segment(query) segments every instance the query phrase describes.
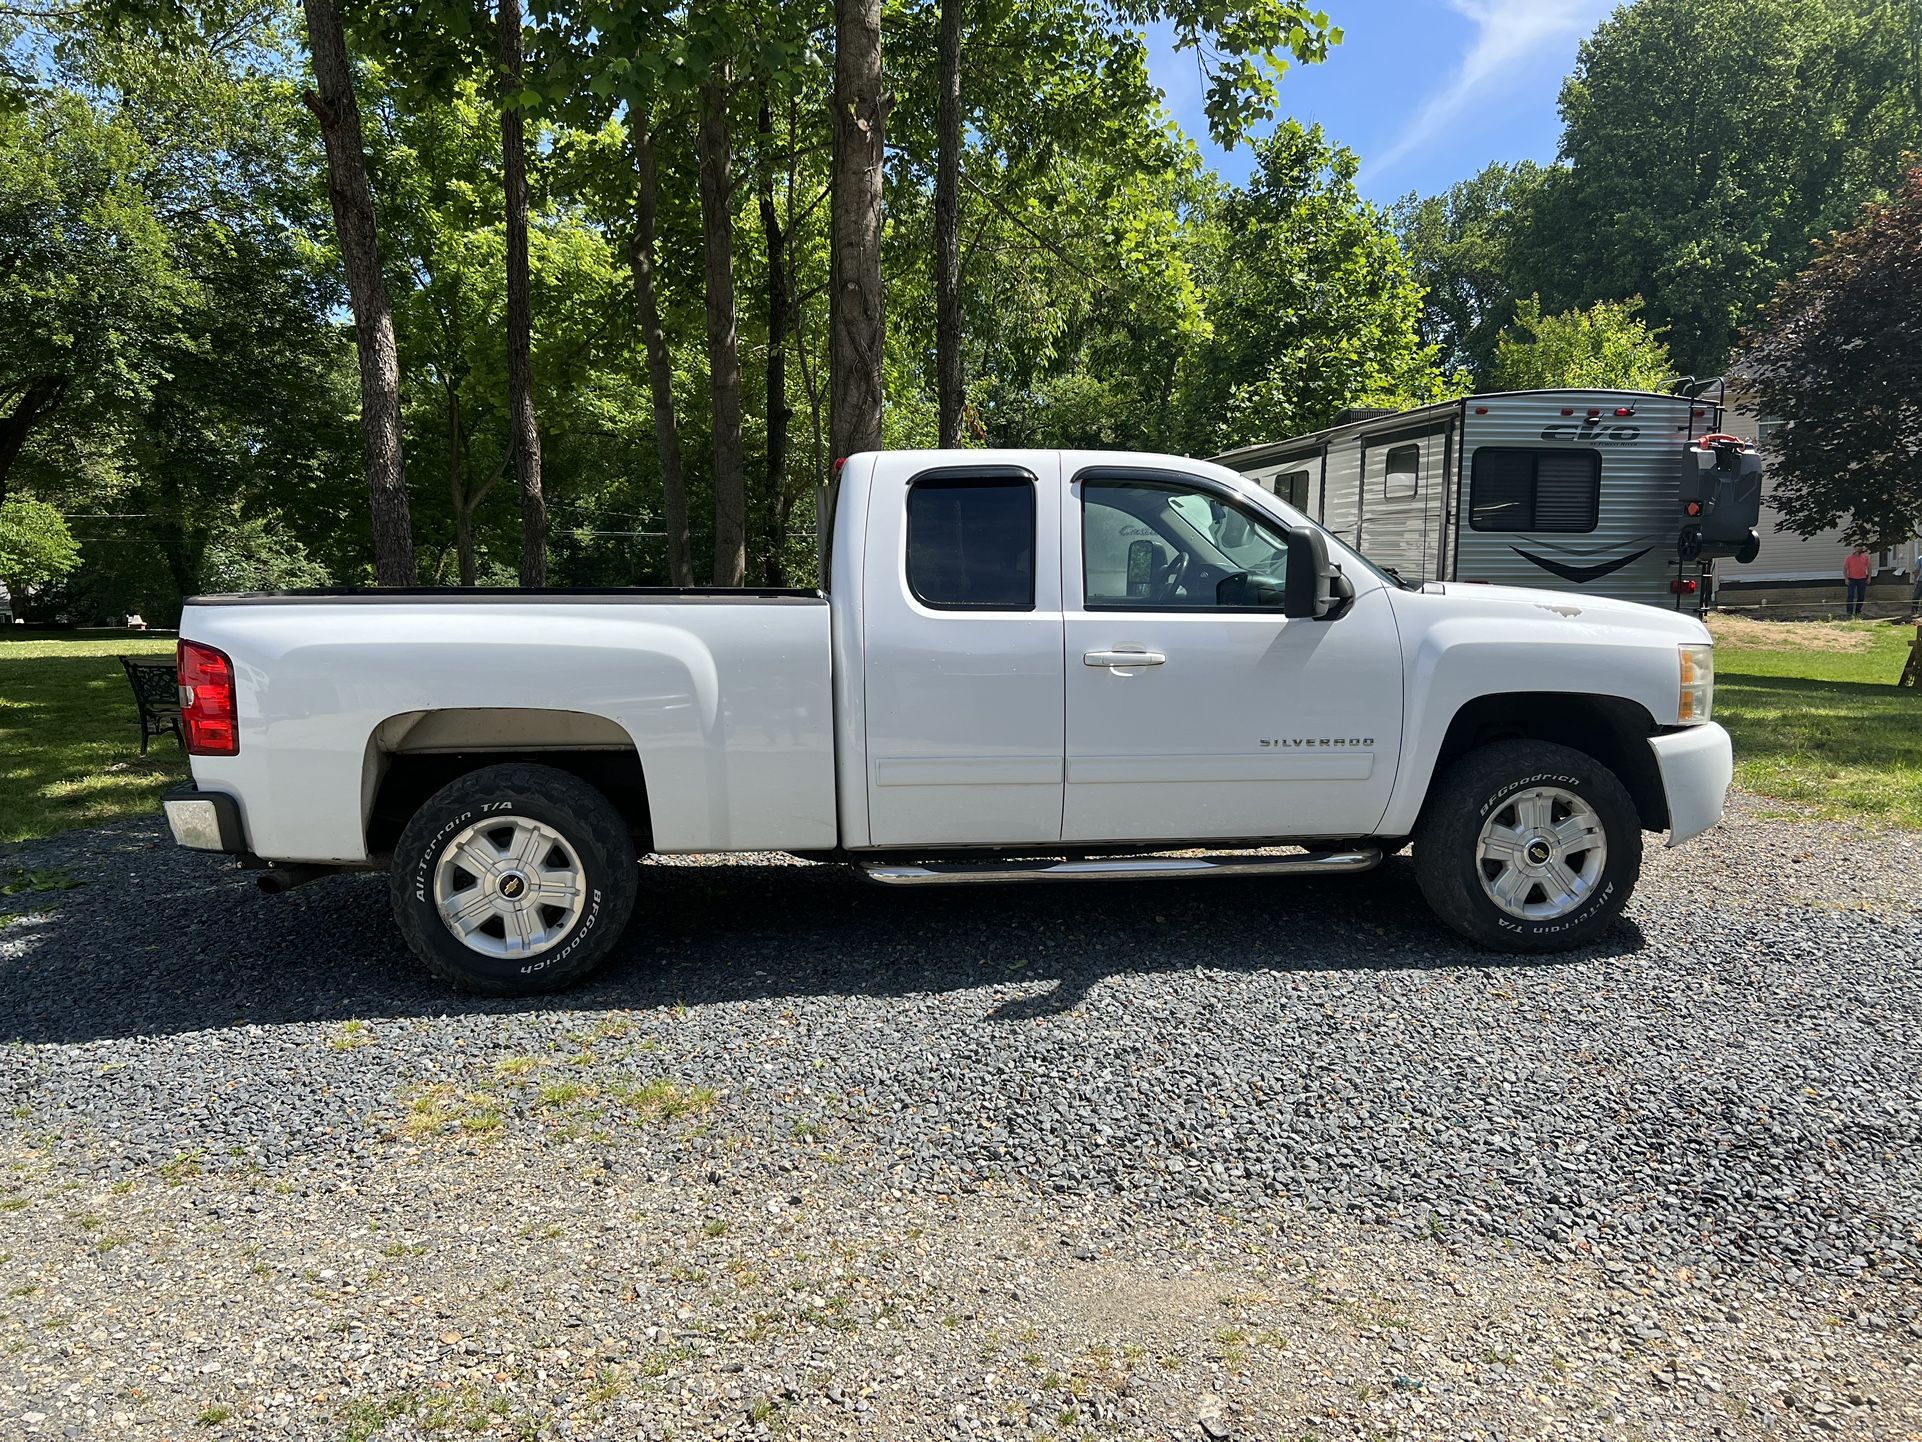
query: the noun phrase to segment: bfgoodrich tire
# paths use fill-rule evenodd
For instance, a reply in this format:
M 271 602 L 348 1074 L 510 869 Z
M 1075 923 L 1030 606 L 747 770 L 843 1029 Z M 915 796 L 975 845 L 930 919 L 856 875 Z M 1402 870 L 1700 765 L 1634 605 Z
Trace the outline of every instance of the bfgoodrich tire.
M 1414 865 L 1421 890 L 1438 917 L 1464 937 L 1497 951 L 1541 953 L 1574 949 L 1589 944 L 1615 922 L 1639 878 L 1642 846 L 1641 819 L 1618 777 L 1595 759 L 1573 749 L 1545 742 L 1511 741 L 1483 746 L 1458 759 L 1439 780 L 1414 835 Z
M 409 947 L 434 974 L 468 992 L 500 996 L 537 994 L 562 989 L 586 976 L 608 957 L 632 913 L 638 882 L 636 853 L 626 823 L 600 792 L 565 771 L 518 762 L 485 768 L 463 776 L 433 795 L 407 824 L 394 851 L 390 880 L 394 917 Z

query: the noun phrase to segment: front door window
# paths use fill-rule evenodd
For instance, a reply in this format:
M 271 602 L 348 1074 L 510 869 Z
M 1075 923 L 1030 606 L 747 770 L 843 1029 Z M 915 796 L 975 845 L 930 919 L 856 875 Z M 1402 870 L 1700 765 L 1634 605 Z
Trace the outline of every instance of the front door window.
M 1084 595 L 1088 610 L 1217 610 L 1282 609 L 1288 556 L 1286 537 L 1269 522 L 1207 491 L 1157 481 L 1090 480 L 1083 484 Z

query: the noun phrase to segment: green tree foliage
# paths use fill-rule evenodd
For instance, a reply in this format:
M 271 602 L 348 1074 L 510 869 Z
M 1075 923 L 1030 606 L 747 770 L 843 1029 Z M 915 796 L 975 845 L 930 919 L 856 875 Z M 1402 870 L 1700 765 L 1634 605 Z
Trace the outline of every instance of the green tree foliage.
M 1188 443 L 1202 451 L 1319 428 L 1348 406 L 1414 406 L 1459 393 L 1460 383 L 1440 372 L 1436 348 L 1418 337 L 1423 292 L 1397 242 L 1389 214 L 1362 200 L 1355 188 L 1356 156 L 1312 130 L 1287 121 L 1256 147 L 1257 169 L 1245 189 L 1226 192 L 1209 203 L 1193 241 L 1202 287 L 1209 297 L 1209 335 L 1187 356 L 1182 372 L 1182 406 Z
M 1262 0 L 1230 6 L 1218 0 L 1113 0 L 1110 13 L 1131 33 L 1144 24 L 1166 20 L 1172 27 L 1176 56 L 1192 56 L 1205 79 L 1204 108 L 1214 140 L 1233 145 L 1248 135 L 1253 126 L 1275 116 L 1279 80 L 1288 68 L 1290 55 L 1298 63 L 1313 64 L 1326 60 L 1330 46 L 1340 45 L 1344 33 L 1323 12 L 1289 0 Z
M 56 453 L 62 465 L 97 475 L 114 467 L 117 443 L 146 407 L 163 372 L 161 349 L 178 336 L 181 312 L 192 300 L 193 286 L 160 213 L 161 195 L 152 183 L 160 158 L 128 115 L 97 106 L 80 92 L 35 90 L 20 109 L 0 109 L 0 496 L 21 469 L 41 472 Z
M 1561 163 L 1549 169 L 1496 167 L 1438 197 L 1404 200 L 1397 213 L 1404 239 L 1430 292 L 1424 332 L 1486 381 L 1498 332 L 1519 299 L 1537 293 L 1552 312 L 1641 295 L 1682 371 L 1710 375 L 1725 368 L 1738 329 L 1751 323 L 1779 280 L 1807 263 L 1810 242 L 1850 223 L 1858 205 L 1885 195 L 1901 178 L 1904 151 L 1922 150 L 1922 0 L 1641 0 L 1618 8 L 1585 43 L 1562 92 Z
M 497 111 L 480 76 L 453 81 L 445 98 L 417 93 L 410 101 L 372 68 L 368 88 L 380 123 L 370 136 L 371 164 L 383 198 L 383 244 L 389 260 L 406 401 L 404 435 L 412 468 L 414 517 L 423 578 L 436 585 L 511 580 L 520 546 L 507 399 L 505 229 L 499 198 L 501 161 Z M 594 137 L 563 136 L 564 148 L 547 147 L 535 171 L 537 201 L 530 231 L 536 326 L 533 370 L 556 552 L 575 554 L 582 530 L 616 529 L 615 518 L 595 513 L 622 488 L 646 432 L 626 313 L 625 271 L 614 240 L 556 190 L 594 145 Z
M 519 556 L 508 367 L 502 103 L 526 125 L 533 379 L 556 584 L 668 581 L 671 456 L 699 571 L 717 551 L 715 519 L 744 476 L 747 579 L 811 580 L 816 498 L 829 473 L 832 4 L 541 3 L 530 6 L 522 86 L 502 95 L 496 8 L 477 0 L 368 0 L 345 7 L 385 287 L 396 327 L 409 511 L 423 581 L 511 582 Z M 1260 172 L 1246 188 L 1224 189 L 1162 109 L 1138 26 L 1165 21 L 1207 81 L 1210 130 L 1238 141 L 1273 111 L 1286 65 L 1321 60 L 1340 35 L 1321 12 L 1282 0 L 1228 8 L 1186 0 L 965 0 L 957 245 L 961 324 L 936 327 L 936 0 L 887 0 L 883 16 L 892 104 L 886 122 L 882 437 L 891 446 L 935 441 L 937 332 L 961 339 L 964 444 L 1120 445 L 1204 452 L 1321 423 L 1347 404 L 1420 402 L 1448 392 L 1435 341 L 1418 336 L 1421 280 L 1402 258 L 1389 217 L 1356 195 L 1353 157 L 1293 124 L 1262 143 Z M 299 104 L 305 31 L 290 1 L 169 0 L 164 21 L 108 26 L 95 10 L 64 12 L 7 54 L 22 73 L 21 105 L 0 119 L 0 264 L 34 283 L 0 293 L 4 366 L 67 378 L 23 432 L 14 483 L 74 514 L 85 557 L 66 582 L 76 615 L 136 610 L 160 620 L 191 590 L 372 580 L 353 338 L 317 125 Z M 12 415 L 28 386 L 7 371 L 0 397 Z M 641 206 L 642 130 L 655 186 Z M 737 303 L 718 294 L 722 245 Z M 715 405 L 717 377 L 741 400 Z M 644 208 L 648 266 L 636 264 Z
M 201 560 L 202 585 L 210 592 L 265 591 L 323 587 L 330 581 L 328 570 L 310 556 L 278 517 L 244 517 L 225 529 L 207 545 Z
M 1446 365 L 1485 377 L 1493 364 L 1498 335 L 1513 316 L 1516 297 L 1530 292 L 1522 271 L 1524 239 L 1547 171 L 1535 163 L 1525 161 L 1514 165 L 1494 164 L 1438 196 L 1423 198 L 1410 194 L 1394 210 L 1397 231 L 1424 295 L 1420 327 L 1423 340 L 1439 346 Z
M 1123 173 L 1161 151 L 1160 94 L 1149 84 L 1142 24 L 1167 22 L 1179 60 L 1193 60 L 1205 83 L 1203 109 L 1214 138 L 1231 146 L 1245 139 L 1252 124 L 1272 117 L 1278 81 L 1291 62 L 1318 64 L 1342 38 L 1325 13 L 1283 0 L 1231 7 L 1180 0 L 1121 0 L 1100 8 L 1076 0 L 937 0 L 896 28 L 916 73 L 903 93 L 939 107 L 934 118 L 910 105 L 899 110 L 889 132 L 928 138 L 908 152 L 932 151 L 932 249 L 935 259 L 935 351 L 942 445 L 957 444 L 967 358 L 964 354 L 962 214 L 996 201 L 966 169 L 999 171 L 1005 193 L 1047 196 L 1066 159 L 1110 165 Z
M 1156 444 L 1173 436 L 1172 385 L 1178 358 L 1205 328 L 1202 299 L 1186 252 L 1184 211 L 1206 195 L 1194 146 L 1165 124 L 1138 36 L 1116 37 L 1098 27 L 1077 29 L 1073 10 L 1041 8 L 1010 13 L 1003 29 L 981 28 L 974 35 L 974 55 L 996 59 L 1007 73 L 974 106 L 975 125 L 963 155 L 960 254 L 964 375 L 971 377 L 961 439 L 973 444 Z M 919 163 L 890 182 L 889 290 L 894 326 L 927 375 L 934 371 L 933 294 L 919 261 L 933 246 L 929 175 Z M 894 132 L 912 147 L 932 119 L 904 106 Z M 1106 397 L 1104 414 L 1056 404 L 1070 392 L 1084 401 Z M 1078 49 L 1088 64 L 1069 62 Z
M 1638 297 L 1625 302 L 1605 302 L 1555 315 L 1544 315 L 1538 295 L 1517 303 L 1514 323 L 1500 332 L 1489 379 L 1495 389 L 1526 390 L 1559 388 L 1660 390 L 1675 378 L 1673 365 L 1659 331 L 1652 331 L 1639 315 L 1643 305 Z
M 1566 169 L 1557 176 L 1547 222 L 1566 248 L 1563 302 L 1642 293 L 1654 321 L 1670 328 L 1679 364 L 1704 374 L 1720 368 L 1736 336 L 1781 275 L 1806 258 L 1809 239 L 1844 221 L 1867 190 L 1894 177 L 1875 171 L 1876 146 L 1862 140 L 1863 125 L 1880 100 L 1851 62 L 1860 26 L 1850 7 L 1827 0 L 1646 0 L 1618 11 L 1586 42 L 1562 96 Z
M 349 357 L 331 313 L 339 300 L 314 239 L 324 228 L 317 147 L 302 138 L 292 84 L 267 61 L 292 43 L 285 13 L 208 11 L 181 14 L 162 43 L 112 24 L 63 20 L 32 55 L 38 66 L 21 110 L 0 119 L 0 170 L 24 183 L 0 185 L 0 226 L 18 227 L 24 243 L 0 248 L 13 281 L 0 289 L 0 353 L 16 375 L 58 377 L 57 403 L 23 434 L 12 476 L 64 510 L 87 512 L 87 564 L 69 579 L 78 614 L 170 613 L 180 596 L 202 588 L 200 564 L 208 543 L 246 514 L 287 510 L 316 532 L 315 543 L 352 567 L 359 549 L 332 521 L 356 515 L 356 497 L 337 492 L 340 450 L 352 440 L 337 381 Z
M 1783 419 L 1771 459 L 1773 495 L 1787 529 L 1810 536 L 1840 524 L 1848 541 L 1872 547 L 1900 542 L 1922 528 L 1922 266 L 1922 174 L 1912 169 L 1903 192 L 1892 202 L 1870 207 L 1855 227 L 1819 248 L 1814 263 L 1782 286 L 1748 339 L 1742 362 L 1759 412 Z
M 71 573 L 79 563 L 79 549 L 60 513 L 48 504 L 17 493 L 0 502 L 0 582 L 18 599 L 28 588 L 57 580 Z

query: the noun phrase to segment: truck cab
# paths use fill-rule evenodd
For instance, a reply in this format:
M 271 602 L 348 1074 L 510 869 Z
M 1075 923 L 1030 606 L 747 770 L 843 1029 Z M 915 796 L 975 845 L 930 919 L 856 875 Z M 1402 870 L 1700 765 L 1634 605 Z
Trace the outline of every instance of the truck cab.
M 1320 531 L 1262 507 L 1197 463 L 1064 452 L 960 468 L 940 457 L 889 456 L 843 474 L 841 507 L 865 510 L 864 545 L 833 563 L 840 701 L 864 723 L 841 734 L 861 751 L 842 758 L 843 844 L 864 847 L 1097 844 L 1371 835 L 1388 807 L 1402 732 L 1402 659 L 1386 580 L 1350 553 L 1335 559 Z
M 1718 818 L 1732 767 L 1727 735 L 1710 720 L 1713 648 L 1697 620 L 1626 602 L 1469 584 L 1401 585 L 1286 503 L 1223 467 L 1186 458 L 1070 450 L 860 454 L 839 471 L 824 592 L 384 592 L 196 599 L 182 620 L 181 668 L 196 786 L 166 803 L 179 840 L 242 855 L 280 886 L 337 868 L 389 867 L 400 932 L 434 970 L 468 988 L 511 992 L 563 985 L 605 958 L 638 902 L 638 853 L 777 850 L 852 863 L 889 885 L 1365 870 L 1413 839 L 1417 880 L 1443 920 L 1481 944 L 1516 951 L 1581 946 L 1612 922 L 1634 884 L 1645 829 L 1683 842 Z

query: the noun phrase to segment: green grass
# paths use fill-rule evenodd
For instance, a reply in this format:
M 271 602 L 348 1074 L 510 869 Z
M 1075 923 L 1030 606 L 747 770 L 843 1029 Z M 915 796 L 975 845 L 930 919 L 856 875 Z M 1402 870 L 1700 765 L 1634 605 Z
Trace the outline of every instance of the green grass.
M 186 777 L 186 762 L 172 736 L 153 740 L 148 758 L 139 757 L 139 730 L 133 693 L 116 656 L 131 655 L 158 659 L 172 656 L 174 641 L 135 634 L 83 639 L 8 628 L 0 633 L 0 843 L 20 841 L 136 815 L 154 815 L 161 792 Z
M 1791 802 L 1825 816 L 1922 830 L 1922 690 L 1896 687 L 1915 630 L 1878 623 L 1729 623 L 1713 622 L 1717 637 L 1715 714 L 1734 739 L 1737 785 L 1752 793 Z

